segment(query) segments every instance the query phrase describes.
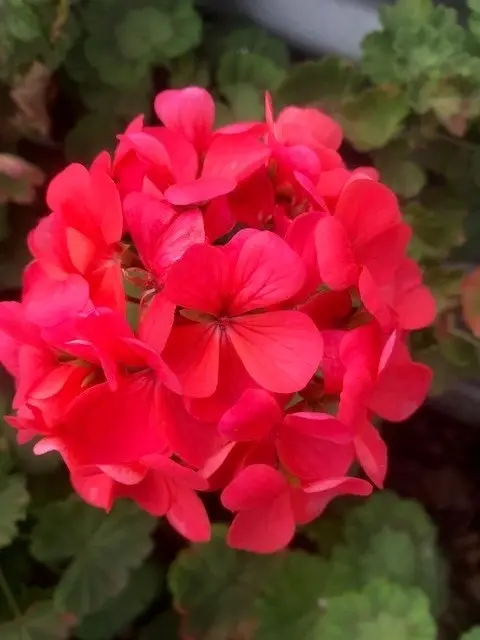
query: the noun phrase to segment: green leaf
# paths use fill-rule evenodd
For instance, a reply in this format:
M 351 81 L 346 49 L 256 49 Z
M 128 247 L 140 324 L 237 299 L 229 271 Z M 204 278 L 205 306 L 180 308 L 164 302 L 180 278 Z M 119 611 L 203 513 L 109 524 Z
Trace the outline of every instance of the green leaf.
M 115 136 L 120 129 L 119 122 L 117 118 L 101 113 L 91 113 L 79 119 L 73 128 L 68 133 L 65 140 L 65 151 L 67 158 L 71 161 L 90 163 L 101 149 L 109 149 L 113 147 L 115 140 Z
M 287 554 L 273 579 L 269 581 L 260 597 L 256 607 L 259 625 L 255 635 L 255 640 L 286 640 L 295 638 L 295 640 L 315 640 L 320 637 L 318 633 L 319 621 L 323 611 L 325 588 L 325 580 L 329 570 L 328 563 L 316 557 L 296 550 Z
M 402 144 L 392 144 L 384 149 L 380 150 L 374 154 L 375 164 L 380 173 L 382 181 L 400 196 L 407 198 L 411 198 L 417 195 L 424 187 L 426 183 L 426 174 L 420 165 L 409 159 L 409 149 Z
M 465 274 L 465 269 L 440 265 L 437 267 L 429 266 L 424 275 L 425 284 L 431 289 L 435 296 L 437 303 L 437 311 L 441 314 L 444 310 L 457 306 L 461 283 Z
M 97 612 L 84 618 L 75 633 L 80 640 L 109 640 L 115 637 L 123 631 L 140 615 L 149 607 L 157 594 L 160 584 L 160 576 L 156 567 L 151 564 L 145 564 L 133 572 L 127 585 L 117 596 L 107 601 L 104 607 Z
M 178 640 L 180 637 L 180 620 L 177 614 L 173 611 L 167 611 L 157 616 L 154 620 L 144 627 L 139 630 L 138 640 Z
M 25 612 L 21 617 L 6 623 L 0 624 L 0 636 L 2 640 L 66 640 L 70 635 L 70 629 L 74 621 L 73 617 L 58 612 L 54 607 L 53 602 L 42 602 L 34 605 Z
M 370 88 L 350 98 L 344 102 L 338 115 L 339 122 L 343 126 L 346 137 L 357 150 L 364 151 L 379 148 L 384 146 L 401 131 L 402 125 L 409 112 L 408 104 L 404 96 L 400 93 L 391 93 L 379 88 Z
M 359 587 L 374 576 L 407 586 L 418 586 L 429 596 L 434 610 L 438 611 L 443 603 L 446 589 L 445 567 L 437 543 L 437 533 L 435 527 L 419 503 L 403 499 L 388 491 L 375 493 L 369 500 L 347 513 L 345 528 L 345 546 L 352 554 L 350 566 Z M 332 565 L 335 566 L 336 556 L 343 548 L 339 547 L 332 553 Z M 403 567 L 397 563 L 398 556 L 403 558 Z
M 417 260 L 422 260 L 427 258 L 440 259 L 446 258 L 454 248 L 462 244 L 464 237 L 463 224 L 467 211 L 462 209 L 463 203 L 443 190 L 437 190 L 424 194 L 422 202 L 410 202 L 404 208 L 405 219 L 412 227 L 413 235 L 410 247 L 410 255 Z
M 174 37 L 173 25 L 170 20 L 168 14 L 162 12 L 151 6 L 131 10 L 123 21 L 115 29 L 118 43 L 122 54 L 128 59 L 150 58 L 153 52 Z
M 250 630 L 254 616 L 254 605 L 259 592 L 268 584 L 272 577 L 272 573 L 280 561 L 281 556 L 263 556 L 237 551 L 226 546 L 225 541 L 225 527 L 215 526 L 213 532 L 211 541 L 205 545 L 196 545 L 178 555 L 171 568 L 168 575 L 168 583 L 174 599 L 175 608 L 183 613 L 182 629 L 183 635 L 193 637 L 197 640 L 213 640 L 230 637 L 241 637 L 242 630 L 245 634 Z
M 407 88 L 411 102 L 415 104 L 426 83 L 432 80 L 443 79 L 450 76 L 476 78 L 479 67 L 479 60 L 469 54 L 467 48 L 466 32 L 458 22 L 456 12 L 448 7 L 436 6 L 429 0 L 399 0 L 392 6 L 382 6 L 380 14 L 384 29 L 368 36 L 364 41 L 362 67 L 376 84 L 399 84 Z
M 480 626 L 478 626 L 473 628 L 466 633 L 462 635 L 460 640 L 480 640 Z M 479 9 L 478 9 L 480 12 L 480 5 L 479 3 Z
M 434 374 L 433 381 L 429 392 L 431 396 L 436 396 L 440 395 L 450 388 L 463 377 L 467 378 L 470 372 L 464 372 L 447 361 L 438 344 L 434 344 L 428 347 L 414 349 L 412 353 L 414 360 L 425 364 L 431 368 Z
M 407 640 L 411 638 L 417 640 L 435 640 L 437 631 L 435 621 L 429 611 L 429 602 L 420 589 L 407 589 L 384 580 L 371 580 L 362 591 L 347 593 L 327 600 L 325 610 L 318 627 L 317 639 L 336 640 L 354 639 L 359 640 Z
M 48 505 L 42 512 L 39 520 L 32 533 L 31 553 L 37 560 L 48 564 L 71 560 L 57 585 L 54 598 L 59 609 L 71 612 L 80 617 L 100 610 L 109 599 L 115 597 L 126 587 L 131 571 L 139 566 L 153 548 L 150 536 L 156 521 L 129 502 L 118 503 L 109 515 L 71 498 L 65 501 Z
M 29 495 L 26 488 L 25 478 L 18 475 L 0 476 L 0 548 L 8 546 L 13 540 L 17 534 L 17 523 L 25 518 L 27 514 L 27 508 L 29 500 Z
M 340 103 L 360 89 L 364 82 L 362 76 L 357 67 L 346 61 L 335 57 L 326 56 L 319 60 L 302 62 L 292 67 L 276 92 L 276 97 L 282 105 L 306 105 L 310 104 L 325 108 L 330 111 L 337 109 Z
M 255 25 L 239 28 L 233 30 L 223 38 L 222 45 L 223 52 L 229 52 L 239 54 L 247 52 L 257 54 L 262 57 L 271 60 L 275 65 L 286 69 L 290 63 L 290 56 L 288 47 L 283 40 L 272 35 L 265 30 Z
M 199 86 L 206 88 L 211 84 L 211 77 L 210 70 L 206 61 L 194 53 L 189 53 L 172 61 L 169 67 L 170 72 L 169 85 L 173 88 L 181 88 L 192 85 Z
M 262 92 L 257 89 L 253 86 L 248 84 L 236 84 L 231 86 L 227 86 L 223 88 L 223 92 L 229 103 L 231 109 L 232 121 L 262 120 L 264 113 L 264 100 Z
M 221 92 L 227 87 L 238 84 L 244 84 L 251 85 L 258 89 L 273 91 L 278 87 L 285 77 L 286 71 L 270 59 L 255 53 L 229 51 L 221 56 L 216 77 Z

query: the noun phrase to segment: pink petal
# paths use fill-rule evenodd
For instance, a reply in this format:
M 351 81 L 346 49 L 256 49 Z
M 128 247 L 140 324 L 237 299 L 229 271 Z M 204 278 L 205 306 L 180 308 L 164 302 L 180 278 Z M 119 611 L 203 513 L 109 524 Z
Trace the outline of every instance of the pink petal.
M 240 472 L 224 490 L 221 495 L 221 500 L 224 507 L 231 511 L 249 510 L 260 509 L 267 506 L 274 500 L 287 492 L 288 485 L 284 477 L 275 469 L 264 464 L 254 464 L 247 467 Z
M 192 209 L 181 213 L 164 229 L 160 241 L 157 245 L 153 263 L 153 270 L 159 280 L 163 281 L 167 271 L 174 263 L 181 259 L 187 250 L 192 246 L 205 243 L 205 233 L 202 213 L 197 209 Z
M 148 471 L 144 479 L 139 483 L 135 485 L 120 487 L 117 486 L 117 495 L 131 498 L 143 509 L 153 516 L 158 517 L 165 515 L 170 507 L 171 499 L 168 485 L 163 475 L 154 471 Z
M 261 142 L 252 133 L 242 133 L 238 134 L 216 135 L 205 156 L 202 174 L 203 178 L 221 178 L 233 180 L 235 184 L 247 178 L 265 164 L 270 154 L 270 150 L 265 144 Z
M 90 175 L 86 167 L 78 163 L 74 163 L 69 165 L 62 171 L 53 178 L 48 187 L 46 197 L 47 205 L 51 211 L 60 212 L 64 210 L 71 204 L 74 208 L 79 204 L 84 202 L 85 195 L 90 189 Z
M 377 487 L 382 488 L 384 483 L 387 470 L 387 448 L 377 429 L 366 420 L 359 429 L 354 441 L 356 456 L 363 469 L 369 478 Z
M 320 283 L 315 236 L 315 230 L 318 223 L 324 216 L 324 214 L 313 212 L 307 212 L 296 217 L 290 226 L 285 236 L 286 241 L 301 258 L 306 270 L 307 280 L 302 291 L 307 295 L 315 291 Z
M 230 440 L 239 441 L 257 440 L 261 439 L 276 425 L 280 424 L 282 417 L 282 413 L 276 399 L 269 393 L 261 389 L 247 389 L 238 400 L 223 416 L 218 425 L 219 432 Z
M 318 265 L 321 278 L 329 287 L 335 290 L 341 290 L 357 284 L 359 270 L 346 233 L 340 222 L 333 217 L 329 216 L 322 219 L 318 224 L 316 231 L 316 241 Z
M 226 333 L 247 371 L 259 385 L 270 391 L 278 393 L 292 393 L 306 386 L 318 367 L 322 356 L 323 344 L 321 336 L 311 319 L 303 313 L 295 311 L 275 311 L 242 316 L 230 322 Z
M 199 159 L 196 149 L 181 133 L 162 127 L 145 127 L 144 132 L 156 138 L 165 148 L 170 160 L 170 166 L 173 182 L 188 182 L 196 178 L 198 173 Z
M 224 440 L 218 433 L 216 422 L 209 422 L 198 419 L 186 410 L 183 398 L 175 394 L 167 394 L 165 406 L 166 436 L 170 445 L 177 455 L 188 464 L 198 468 L 202 467 L 208 459 L 216 453 Z
M 90 296 L 92 303 L 99 307 L 107 307 L 119 313 L 125 313 L 126 306 L 122 266 L 120 260 L 101 263 L 99 268 L 88 275 L 88 280 L 90 287 Z
M 148 468 L 160 472 L 178 485 L 181 485 L 193 490 L 205 490 L 209 487 L 205 477 L 188 467 L 181 465 L 165 455 L 153 454 L 142 458 L 142 461 Z
M 391 226 L 402 221 L 397 199 L 393 192 L 384 185 L 369 179 L 357 179 L 347 184 L 340 197 L 335 210 L 335 217 L 344 227 L 351 243 L 357 246 L 365 243 Z
M 91 173 L 91 187 L 88 208 L 97 226 L 100 230 L 104 240 L 105 244 L 110 245 L 120 241 L 123 231 L 123 215 L 120 197 L 117 187 L 111 178 L 106 172 L 95 171 Z
M 152 376 L 141 373 L 121 379 L 117 391 L 111 391 L 106 382 L 87 389 L 78 397 L 70 407 L 65 418 L 65 441 L 73 456 L 87 464 L 106 465 L 126 464 L 137 461 L 143 456 L 164 451 L 167 445 L 162 428 L 162 400 L 161 389 Z
M 227 542 L 231 547 L 257 553 L 273 553 L 284 549 L 291 541 L 295 532 L 295 524 L 289 496 L 287 491 L 262 508 L 241 512 L 236 515 L 228 531 Z
M 139 329 L 139 338 L 159 354 L 163 351 L 173 326 L 175 309 L 175 305 L 165 296 L 164 292 L 160 292 L 153 296 L 144 310 L 140 318 Z
M 428 393 L 432 380 L 433 375 L 429 367 L 420 363 L 412 362 L 408 355 L 403 364 L 393 364 L 384 368 L 379 374 L 368 404 L 370 409 L 383 418 L 395 422 L 401 422 L 411 416 L 423 403 Z M 400 345 L 396 347 L 407 350 L 404 345 Z
M 328 414 L 312 413 L 298 413 L 285 416 L 283 427 L 279 431 L 277 443 L 278 453 L 283 465 L 293 474 L 306 481 L 312 481 L 327 477 L 340 476 L 346 473 L 353 462 L 354 457 L 353 440 L 353 433 L 350 429 Z
M 124 214 L 127 227 L 143 262 L 148 269 L 155 272 L 157 253 L 162 240 L 164 231 L 177 214 L 171 206 L 152 195 L 141 193 L 131 193 L 124 199 Z
M 224 236 L 232 230 L 236 222 L 233 212 L 228 203 L 227 197 L 218 197 L 208 203 L 205 209 L 203 217 L 206 237 L 212 243 Z
M 207 542 L 210 538 L 211 534 L 211 530 L 209 518 L 202 501 L 194 491 L 177 485 L 172 497 L 172 503 L 166 515 L 169 522 L 179 533 L 192 542 Z
M 82 276 L 73 274 L 60 281 L 51 279 L 40 269 L 35 269 L 35 275 L 31 269 L 28 288 L 24 288 L 23 304 L 26 318 L 35 324 L 45 327 L 53 327 L 71 318 L 86 308 L 89 300 L 89 288 L 87 282 Z M 44 304 L 47 299 L 49 304 Z
M 221 336 L 215 323 L 199 323 L 193 322 L 174 327 L 167 343 L 163 356 L 180 380 L 185 395 L 199 398 L 211 396 L 217 387 L 220 355 L 220 346 Z
M 78 470 L 73 470 L 70 477 L 72 486 L 75 491 L 84 501 L 92 506 L 109 511 L 113 505 L 114 497 L 114 481 L 107 475 L 99 470 L 97 473 L 89 473 L 83 474 L 81 468 Z
M 190 182 L 175 184 L 167 188 L 165 192 L 165 197 L 167 201 L 176 206 L 185 206 L 197 203 L 202 203 L 227 194 L 233 191 L 236 187 L 236 183 L 232 178 L 212 175 L 213 176 L 205 176 Z
M 342 143 L 343 135 L 342 128 L 332 118 L 318 110 L 313 108 L 301 108 L 292 106 L 285 108 L 280 112 L 275 126 L 275 130 L 278 140 L 285 144 L 302 144 L 308 146 L 324 145 L 332 149 L 338 149 Z
M 293 508 L 297 524 L 306 524 L 317 518 L 334 498 L 343 495 L 351 495 L 366 496 L 371 494 L 372 490 L 372 485 L 368 482 L 362 479 L 347 477 L 341 477 L 322 480 L 293 491 L 292 496 Z
M 126 485 L 133 485 L 137 484 L 143 480 L 147 474 L 147 470 L 142 464 L 131 464 L 129 465 L 99 465 L 98 468 L 116 482 Z
M 345 371 L 345 367 L 340 356 L 340 345 L 345 335 L 345 331 L 333 330 L 322 331 L 324 346 L 323 356 L 320 367 L 322 374 L 324 389 L 325 394 L 334 394 L 338 393 L 342 390 Z
M 391 281 L 383 287 L 379 286 L 367 269 L 363 269 L 358 280 L 358 286 L 361 299 L 365 307 L 384 329 L 391 330 L 396 327 L 396 317 L 392 306 L 394 293 Z
M 358 263 L 366 267 L 374 279 L 379 282 L 391 280 L 394 272 L 400 263 L 406 252 L 407 246 L 411 238 L 412 232 L 411 228 L 405 224 L 394 224 L 376 235 L 367 242 L 355 247 L 355 256 Z
M 267 307 L 290 298 L 302 287 L 305 279 L 305 269 L 298 255 L 288 245 L 285 241 L 269 231 L 259 231 L 250 235 L 241 248 L 232 266 L 231 285 L 231 292 L 232 300 L 229 306 L 229 316 L 239 315 L 255 309 Z
M 236 221 L 243 223 L 251 227 L 262 229 L 266 226 L 273 213 L 275 205 L 275 191 L 274 186 L 266 168 L 262 168 L 237 185 L 236 189 L 228 196 L 228 205 Z
M 172 265 L 167 275 L 165 283 L 165 295 L 174 303 L 182 307 L 193 310 L 215 315 L 224 310 L 224 302 L 228 289 L 229 266 L 222 248 L 205 245 L 193 245 L 185 254 L 181 260 Z
M 215 105 L 212 97 L 204 88 L 192 86 L 177 90 L 172 89 L 163 91 L 156 96 L 154 103 L 155 113 L 168 129 L 181 133 L 195 146 L 198 152 L 204 151 L 210 142 L 215 114 Z

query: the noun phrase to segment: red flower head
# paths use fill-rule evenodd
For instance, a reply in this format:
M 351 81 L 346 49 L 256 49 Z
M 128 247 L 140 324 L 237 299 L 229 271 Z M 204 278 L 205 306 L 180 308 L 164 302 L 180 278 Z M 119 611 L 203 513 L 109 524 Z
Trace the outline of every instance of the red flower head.
M 397 200 L 372 168 L 348 169 L 341 156 L 342 130 L 330 117 L 313 108 L 285 107 L 275 121 L 269 95 L 266 100 L 266 123 L 242 122 L 214 130 L 215 102 L 202 87 L 163 91 L 154 102 L 161 125 L 148 126 L 141 115 L 129 124 L 112 156 L 100 152 L 89 169 L 73 163 L 52 180 L 47 193 L 48 214 L 31 233 L 28 242 L 34 259 L 25 270 L 21 302 L 0 303 L 0 359 L 16 382 L 13 415 L 7 417 L 21 443 L 36 438 L 35 454 L 57 450 L 69 470 L 73 488 L 86 502 L 108 511 L 119 497 L 129 499 L 154 516 L 163 516 L 184 537 L 200 543 L 210 537 L 210 521 L 198 491 L 221 491 L 222 505 L 235 514 L 227 537 L 231 546 L 261 553 L 278 551 L 290 543 L 297 527 L 319 517 L 330 501 L 344 494 L 367 496 L 373 487 L 366 479 L 350 477 L 355 460 L 375 486 L 383 486 L 387 469 L 387 448 L 374 424 L 376 416 L 392 422 L 404 420 L 423 403 L 431 381 L 430 369 L 412 361 L 407 346 L 408 333 L 432 322 L 436 307 L 418 266 L 405 255 L 411 231 L 401 218 Z

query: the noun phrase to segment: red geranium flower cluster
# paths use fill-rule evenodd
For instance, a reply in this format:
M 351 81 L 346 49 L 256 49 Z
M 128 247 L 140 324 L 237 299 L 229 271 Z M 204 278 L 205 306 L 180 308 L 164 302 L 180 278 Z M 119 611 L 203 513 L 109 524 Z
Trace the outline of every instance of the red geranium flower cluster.
M 270 552 L 288 545 L 297 526 L 315 519 L 333 498 L 342 494 L 368 495 L 373 487 L 368 480 L 347 475 L 356 461 L 373 484 L 382 487 L 388 459 L 384 442 L 371 422 L 374 415 L 396 422 L 407 418 L 424 400 L 432 377 L 428 368 L 411 360 L 406 345 L 408 332 L 430 324 L 436 308 L 417 265 L 405 256 L 411 230 L 402 220 L 396 198 L 371 168 L 348 171 L 339 153 L 343 132 L 333 120 L 315 109 L 287 107 L 275 118 L 267 95 L 266 122 L 246 122 L 214 130 L 214 101 L 204 89 L 167 90 L 156 97 L 155 111 L 164 126 L 146 126 L 140 116 L 129 125 L 112 156 L 102 152 L 89 168 L 72 163 L 51 181 L 47 194 L 49 213 L 30 234 L 29 246 L 34 258 L 25 271 L 22 301 L 0 304 L 0 356 L 16 382 L 15 415 L 9 417 L 21 443 L 36 438 L 35 452 L 59 451 L 68 467 L 75 490 L 88 503 L 109 510 L 116 498 L 129 497 L 153 515 L 163 516 L 190 541 L 208 540 L 211 526 L 198 491 L 221 490 L 222 505 L 235 514 L 228 536 L 231 546 L 259 552 Z

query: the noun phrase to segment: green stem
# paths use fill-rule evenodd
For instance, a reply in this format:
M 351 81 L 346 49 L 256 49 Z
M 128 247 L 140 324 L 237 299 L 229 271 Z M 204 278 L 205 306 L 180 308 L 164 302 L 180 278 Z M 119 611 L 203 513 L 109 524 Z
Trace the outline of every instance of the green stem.
M 22 614 L 15 598 L 10 588 L 6 578 L 0 566 L 0 590 L 3 592 L 7 602 L 15 618 L 21 618 Z

